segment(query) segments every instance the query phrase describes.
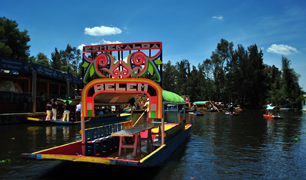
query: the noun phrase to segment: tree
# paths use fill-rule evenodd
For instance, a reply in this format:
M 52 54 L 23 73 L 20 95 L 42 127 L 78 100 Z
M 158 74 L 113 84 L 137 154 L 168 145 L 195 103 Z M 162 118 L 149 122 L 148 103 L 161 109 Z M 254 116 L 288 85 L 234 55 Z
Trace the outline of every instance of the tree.
M 19 60 L 26 61 L 28 61 L 29 55 L 30 55 L 29 50 L 30 46 L 27 44 L 30 40 L 30 38 L 28 34 L 27 36 L 28 31 L 27 30 L 21 31 L 19 31 L 17 22 L 12 20 L 10 20 L 4 17 L 0 18 L 0 57 L 2 57 Z
M 51 67 L 55 69 L 60 70 L 74 76 L 80 77 L 82 76 L 81 69 L 82 68 L 81 63 L 81 56 L 80 49 L 79 51 L 76 47 L 72 47 L 72 46 L 68 44 L 65 50 L 58 50 L 56 47 L 55 50 L 51 55 Z
M 290 60 L 283 56 L 282 59 L 282 93 L 286 103 L 287 108 L 288 107 L 295 107 L 299 106 L 295 101 L 302 93 L 301 89 L 298 83 L 299 75 L 293 70 L 295 69 L 290 68 Z
M 36 57 L 36 61 L 33 63 L 35 63 L 48 67 L 50 67 L 49 60 L 45 54 L 40 52 L 39 52 Z
M 172 91 L 174 90 L 176 85 L 176 81 L 175 81 L 177 73 L 174 65 L 171 65 L 171 61 L 170 60 L 165 64 L 163 64 L 163 76 L 162 85 L 163 89 L 170 91 Z
M 248 93 L 250 104 L 256 107 L 260 107 L 265 104 L 266 97 L 268 88 L 267 85 L 267 78 L 264 73 L 263 57 L 262 59 L 263 54 L 261 50 L 258 51 L 257 45 L 256 44 L 248 47 L 249 55 L 248 72 L 247 76 L 249 81 L 250 87 L 249 89 L 248 87 Z
M 61 70 L 61 65 L 62 67 L 61 60 L 61 55 L 57 49 L 58 48 L 55 48 L 55 52 L 52 52 L 51 57 L 51 66 L 52 68 L 57 70 Z
M 188 95 L 188 79 L 188 75 L 190 72 L 190 64 L 188 60 L 186 59 L 184 59 L 179 62 L 176 63 L 176 68 L 177 72 L 176 79 L 177 87 L 176 85 L 174 93 L 175 92 L 180 95 Z
M 224 39 L 221 39 L 217 46 L 216 50 L 213 52 L 211 58 L 212 64 L 214 68 L 213 72 L 215 85 L 215 91 L 217 96 L 216 100 L 218 100 L 225 99 L 226 95 L 226 85 L 225 87 L 226 81 L 226 77 L 225 75 L 226 73 L 224 69 L 224 63 L 229 61 L 231 58 L 231 57 L 233 50 L 233 43 L 228 41 Z

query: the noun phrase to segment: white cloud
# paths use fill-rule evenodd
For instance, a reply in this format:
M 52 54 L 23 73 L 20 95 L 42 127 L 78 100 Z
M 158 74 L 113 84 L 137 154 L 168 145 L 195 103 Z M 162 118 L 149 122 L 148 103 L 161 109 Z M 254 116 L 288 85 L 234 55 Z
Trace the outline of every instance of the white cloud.
M 123 42 L 117 41 L 107 41 L 103 39 L 100 41 L 99 40 L 100 45 L 102 41 L 102 44 L 118 44 Z
M 82 44 L 78 46 L 78 48 L 81 52 L 83 50 L 83 46 L 87 46 L 84 44 Z
M 297 49 L 293 47 L 286 45 L 282 44 L 278 45 L 276 44 L 272 44 L 267 50 L 267 52 L 276 53 L 274 54 L 289 55 L 294 53 L 298 53 Z
M 111 27 L 101 26 L 99 27 L 98 26 L 91 28 L 87 28 L 87 27 L 85 28 L 84 33 L 92 36 L 99 36 L 112 35 L 121 34 L 122 32 L 119 28 L 115 27 Z
M 214 16 L 211 18 L 222 20 L 223 18 L 223 16 Z

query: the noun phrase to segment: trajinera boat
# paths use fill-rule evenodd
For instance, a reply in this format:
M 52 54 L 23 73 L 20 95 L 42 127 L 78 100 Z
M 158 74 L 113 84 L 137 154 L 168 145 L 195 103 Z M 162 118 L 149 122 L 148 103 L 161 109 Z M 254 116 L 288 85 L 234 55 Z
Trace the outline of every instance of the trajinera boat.
M 282 117 L 280 115 L 280 111 L 279 107 L 275 106 L 272 106 L 268 105 L 266 109 L 266 114 L 262 115 L 266 118 L 273 119 L 282 119 Z
M 217 107 L 212 103 L 214 102 L 208 101 L 197 101 L 193 103 L 193 104 L 197 105 L 197 109 L 200 111 L 209 112 L 218 112 L 223 111 Z
M 149 42 L 145 43 L 132 43 L 105 45 L 83 46 L 83 55 L 88 63 L 82 66 L 93 70 L 100 78 L 105 76 L 101 73 L 101 69 L 106 71 L 115 78 L 101 78 L 95 79 L 87 83 L 88 69 L 83 79 L 86 84 L 82 91 L 81 140 L 74 142 L 51 148 L 31 153 L 23 153 L 22 156 L 26 158 L 41 160 L 58 160 L 78 162 L 95 163 L 110 165 L 149 167 L 158 166 L 164 162 L 180 145 L 188 136 L 192 125 L 183 120 L 177 123 L 165 123 L 163 116 L 164 112 L 164 106 L 168 103 L 185 103 L 183 102 L 172 102 L 176 98 L 172 96 L 174 93 L 170 96 L 165 96 L 161 87 L 158 83 L 161 83 L 161 77 L 157 66 L 162 64 L 161 58 L 162 42 Z M 93 108 L 96 103 L 112 105 L 117 105 L 126 104 L 132 98 L 140 94 L 146 94 L 149 98 L 148 107 L 140 117 L 144 115 L 146 123 L 138 124 L 139 118 L 135 123 L 133 119 L 127 122 L 121 122 L 85 129 L 85 117 L 94 117 Z M 124 63 L 122 55 L 116 58 L 120 59 L 115 63 L 110 51 L 125 51 L 129 49 L 128 63 L 136 63 L 133 65 Z M 157 76 L 157 82 L 144 78 L 128 78 L 133 72 L 137 72 L 136 77 L 144 74 L 148 72 Z M 88 59 L 84 53 L 101 52 L 95 59 Z M 149 49 L 149 57 L 139 50 Z M 151 49 L 159 50 L 155 56 L 151 56 Z M 120 73 L 119 69 L 125 69 L 124 73 Z

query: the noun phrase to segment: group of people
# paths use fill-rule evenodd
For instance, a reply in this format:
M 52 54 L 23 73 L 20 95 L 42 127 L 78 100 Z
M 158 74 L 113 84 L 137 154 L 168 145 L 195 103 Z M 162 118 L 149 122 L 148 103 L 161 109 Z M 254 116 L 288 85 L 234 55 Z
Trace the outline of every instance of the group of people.
M 51 100 L 47 103 L 46 108 L 47 115 L 45 120 L 48 121 L 53 120 L 57 120 L 58 106 L 56 99 L 52 99 L 54 100 Z M 67 121 L 67 123 L 70 119 L 71 106 L 70 105 L 68 101 L 66 101 L 63 106 L 63 115 L 61 119 L 61 121 Z M 81 111 L 81 101 L 77 106 L 76 104 L 75 113 L 75 117 L 76 121 L 80 121 Z
M 113 114 L 114 112 L 112 110 L 111 106 L 103 106 L 99 107 L 99 106 L 95 108 L 95 116 L 107 114 Z

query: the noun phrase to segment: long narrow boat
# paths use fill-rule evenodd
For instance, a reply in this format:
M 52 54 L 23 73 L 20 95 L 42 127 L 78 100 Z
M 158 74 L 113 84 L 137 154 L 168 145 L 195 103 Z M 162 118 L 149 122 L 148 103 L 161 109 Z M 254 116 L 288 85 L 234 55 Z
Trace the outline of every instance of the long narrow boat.
M 122 74 L 123 78 L 103 78 L 95 79 L 87 83 L 82 92 L 82 103 L 81 134 L 82 140 L 51 148 L 31 153 L 23 153 L 22 156 L 26 158 L 41 160 L 58 160 L 78 162 L 95 163 L 110 165 L 149 167 L 157 166 L 163 163 L 187 138 L 192 125 L 183 120 L 177 123 L 165 123 L 163 117 L 164 111 L 164 107 L 168 103 L 184 103 L 184 101 L 176 100 L 177 95 L 173 96 L 166 96 L 159 84 L 149 79 L 141 78 L 128 78 L 125 74 L 130 75 L 128 67 Z M 140 117 L 144 117 L 144 122 L 137 124 L 140 118 L 134 123 L 121 122 L 85 129 L 85 117 L 94 117 L 93 108 L 95 104 L 101 104 L 118 105 L 125 104 L 139 94 L 146 94 L 149 98 L 149 108 Z M 136 62 L 135 58 L 143 57 L 143 64 L 137 64 L 140 68 L 130 65 L 126 66 L 138 69 L 145 68 L 139 74 L 147 72 L 146 69 L 152 68 L 159 78 L 161 78 L 159 72 L 156 68 L 156 63 L 162 64 L 158 58 L 161 57 L 161 42 L 146 43 L 119 44 L 118 48 L 113 48 L 110 50 L 117 50 L 124 47 L 135 47 L 136 52 L 129 54 L 130 62 Z M 105 51 L 109 52 L 108 45 L 96 45 L 93 52 L 97 52 L 99 48 L 102 52 L 93 61 L 85 57 L 91 64 L 87 64 L 88 69 L 94 66 L 96 60 L 99 61 L 98 57 L 102 56 L 110 61 L 114 60 L 110 54 L 104 57 Z M 137 50 L 154 49 L 160 51 L 154 56 L 147 56 Z M 83 46 L 83 57 L 87 53 L 91 52 L 92 46 Z M 86 82 L 86 74 L 82 81 Z M 126 65 L 121 60 L 119 64 Z M 95 71 L 102 69 L 96 67 Z M 107 71 L 110 73 L 115 71 Z M 118 74 L 110 74 L 114 76 Z
M 162 100 L 167 103 L 167 97 L 162 95 L 162 90 L 159 85 L 149 79 L 133 78 L 125 79 L 112 80 L 113 83 L 118 83 L 122 84 L 126 83 L 141 84 L 141 86 L 154 86 L 154 91 L 152 92 L 145 91 L 144 89 L 139 91 L 135 88 L 133 93 L 124 93 L 106 92 L 107 96 L 111 99 L 116 96 L 119 97 L 116 103 L 122 103 L 124 99 L 128 99 L 134 96 L 134 93 L 149 93 L 150 101 L 150 112 L 148 113 L 148 117 L 156 122 L 160 121 L 160 127 L 157 127 L 136 133 L 140 135 L 140 139 L 142 139 L 138 144 L 138 153 L 134 157 L 132 149 L 126 149 L 124 154 L 119 155 L 119 138 L 113 135 L 119 131 L 132 129 L 131 125 L 127 125 L 123 123 L 116 123 L 111 126 L 103 126 L 87 129 L 85 129 L 83 124 L 85 124 L 84 117 L 82 117 L 82 140 L 70 143 L 52 148 L 32 153 L 23 153 L 22 156 L 27 158 L 40 159 L 49 159 L 69 161 L 80 162 L 85 162 L 115 165 L 137 166 L 144 167 L 158 166 L 168 158 L 187 137 L 191 128 L 191 124 L 187 124 L 183 122 L 179 123 L 165 123 L 162 117 L 163 109 Z M 107 79 L 99 79 L 94 81 L 92 85 L 85 86 L 84 99 L 85 105 L 91 103 L 86 96 L 87 91 L 97 84 L 103 84 L 108 82 Z M 82 106 L 82 110 L 88 114 L 83 113 L 88 116 L 90 111 L 87 106 Z M 148 131 L 151 131 L 149 136 L 151 137 L 152 141 L 148 143 Z M 110 141 L 113 141 L 114 145 L 110 146 Z M 93 147 L 97 149 L 96 151 L 92 152 Z M 135 134 L 130 136 L 135 138 Z M 152 88 L 144 88 L 148 90 Z

